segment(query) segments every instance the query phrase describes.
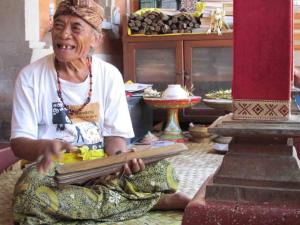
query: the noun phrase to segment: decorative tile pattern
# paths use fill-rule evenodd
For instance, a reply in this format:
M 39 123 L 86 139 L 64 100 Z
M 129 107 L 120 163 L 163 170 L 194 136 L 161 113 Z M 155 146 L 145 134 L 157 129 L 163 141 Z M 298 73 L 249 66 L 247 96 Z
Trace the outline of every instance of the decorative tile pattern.
M 246 119 L 259 120 L 286 120 L 289 118 L 290 110 L 290 101 L 270 100 L 246 100 L 234 99 L 233 102 L 233 119 L 238 119 L 242 120 Z

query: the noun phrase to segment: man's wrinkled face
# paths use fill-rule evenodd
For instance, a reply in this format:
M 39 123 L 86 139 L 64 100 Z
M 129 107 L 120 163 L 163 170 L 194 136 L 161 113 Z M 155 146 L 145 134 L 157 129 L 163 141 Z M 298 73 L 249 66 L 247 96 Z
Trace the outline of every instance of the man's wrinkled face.
M 58 61 L 63 62 L 69 62 L 78 59 L 87 57 L 89 52 L 90 48 L 95 46 L 95 36 L 93 32 L 93 28 L 83 20 L 79 17 L 68 15 L 62 15 L 55 18 L 52 31 L 52 39 L 54 52 L 56 57 Z

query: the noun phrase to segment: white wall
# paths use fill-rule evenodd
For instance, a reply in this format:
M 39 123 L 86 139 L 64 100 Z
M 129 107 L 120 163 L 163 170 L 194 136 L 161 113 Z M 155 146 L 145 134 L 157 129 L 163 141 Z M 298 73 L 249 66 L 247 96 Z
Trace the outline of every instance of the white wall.
M 28 45 L 25 41 L 25 28 L 24 5 L 24 0 L 0 0 L 0 26 L 1 30 L 0 35 L 0 139 L 8 139 L 10 134 L 10 125 L 12 102 L 12 98 L 14 82 L 18 71 L 30 61 L 31 54 Z
M 295 51 L 294 55 L 294 59 L 295 65 L 296 67 L 300 67 L 300 51 Z

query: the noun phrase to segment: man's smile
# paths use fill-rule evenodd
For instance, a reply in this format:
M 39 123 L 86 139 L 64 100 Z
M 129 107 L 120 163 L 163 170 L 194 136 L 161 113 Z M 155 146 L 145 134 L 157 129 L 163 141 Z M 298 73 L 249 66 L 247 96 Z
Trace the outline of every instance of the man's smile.
M 58 49 L 68 50 L 72 50 L 75 49 L 75 46 L 73 45 L 62 44 L 58 44 L 56 45 Z

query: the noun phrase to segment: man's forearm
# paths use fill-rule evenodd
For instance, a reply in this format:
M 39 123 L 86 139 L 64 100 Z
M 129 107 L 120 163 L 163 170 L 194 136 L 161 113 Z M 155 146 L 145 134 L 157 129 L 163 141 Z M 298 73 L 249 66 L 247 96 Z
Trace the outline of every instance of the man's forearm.
M 28 138 L 24 138 L 20 137 L 22 138 L 15 138 L 11 140 L 11 147 L 14 153 L 18 158 L 25 159 L 30 161 L 34 161 L 38 158 L 40 154 L 37 148 L 38 146 L 36 142 L 38 141 L 33 139 Z
M 115 155 L 118 151 L 123 152 L 127 151 L 127 148 L 126 141 L 123 137 L 111 136 L 109 137 L 104 137 L 105 151 L 108 155 Z
M 11 146 L 15 155 L 20 158 L 25 159 L 31 161 L 36 161 L 41 155 L 41 159 L 38 164 L 38 171 L 42 172 L 46 172 L 51 167 L 52 161 L 54 157 L 58 159 L 62 158 L 62 152 L 65 151 L 69 152 L 74 151 L 74 146 L 66 142 L 60 140 L 56 140 L 44 139 L 36 140 L 28 138 L 16 138 L 11 140 Z

